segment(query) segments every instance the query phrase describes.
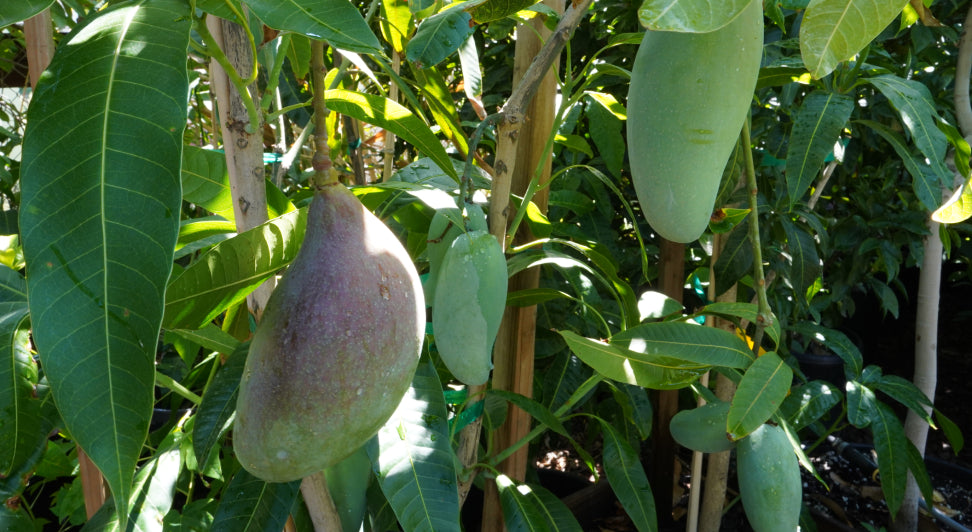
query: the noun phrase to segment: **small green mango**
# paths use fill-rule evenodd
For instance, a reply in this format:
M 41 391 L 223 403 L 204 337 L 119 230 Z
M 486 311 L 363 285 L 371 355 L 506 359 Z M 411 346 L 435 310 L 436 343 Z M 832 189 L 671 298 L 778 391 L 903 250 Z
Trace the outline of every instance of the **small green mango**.
M 470 385 L 478 385 L 487 382 L 492 365 L 492 349 L 505 308 L 508 277 L 505 256 L 495 237 L 484 231 L 471 231 L 462 234 L 454 240 L 444 258 L 438 280 L 432 310 L 433 333 L 437 350 L 446 366 L 458 380 Z
M 802 502 L 802 483 L 799 464 L 790 441 L 781 427 L 765 424 L 737 442 L 737 469 L 740 493 L 745 512 L 755 532 L 792 532 L 797 530 Z
M 286 482 L 319 472 L 341 461 L 363 445 L 391 416 L 409 387 L 418 362 L 424 337 L 425 307 L 420 280 L 408 254 L 393 233 L 341 184 L 321 186 L 309 206 L 304 244 L 273 293 L 253 337 L 239 391 L 233 445 L 243 468 L 265 481 Z

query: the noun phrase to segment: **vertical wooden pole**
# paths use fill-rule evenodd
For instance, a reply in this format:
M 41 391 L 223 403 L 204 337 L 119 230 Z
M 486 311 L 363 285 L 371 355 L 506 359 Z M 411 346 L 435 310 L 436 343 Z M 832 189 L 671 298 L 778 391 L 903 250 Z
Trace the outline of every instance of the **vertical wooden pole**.
M 210 64 L 211 78 L 211 90 L 217 106 L 222 142 L 226 157 L 237 228 L 241 232 L 268 221 L 262 137 L 263 122 L 252 124 L 239 92 L 220 65 L 214 60 Z M 244 77 L 252 70 L 255 60 L 247 34 L 241 26 L 233 22 L 212 16 L 207 18 L 207 27 L 234 69 Z M 248 306 L 258 320 L 273 288 L 273 283 L 265 283 L 248 297 Z M 254 83 L 248 87 L 251 98 L 258 102 L 260 98 L 258 86 Z
M 673 505 L 673 495 L 675 480 L 675 445 L 669 429 L 670 421 L 678 410 L 678 390 L 664 390 L 656 392 L 656 404 L 652 443 L 652 451 L 653 463 L 650 469 L 650 481 L 655 500 L 660 528 L 671 523 L 671 512 Z M 683 302 L 683 287 L 685 282 L 684 265 L 684 245 L 663 239 L 660 248 L 660 259 L 659 284 L 662 293 L 680 302 Z
M 495 369 L 492 379 L 493 388 L 513 391 L 531 398 L 533 390 L 536 306 L 506 308 L 494 350 Z M 555 100 L 557 91 L 556 72 L 552 69 L 544 77 L 525 115 L 525 122 L 519 133 L 516 151 L 517 164 L 511 176 L 511 191 L 517 195 L 525 193 L 540 164 L 544 161 L 537 178 L 541 184 L 550 179 L 552 160 L 544 148 L 552 129 L 556 111 Z M 518 26 L 514 65 L 513 86 L 517 85 L 551 32 L 538 19 Z M 531 429 L 531 417 L 519 408 L 510 405 L 506 422 L 493 434 L 497 449 L 509 447 L 526 435 Z M 482 530 L 505 530 L 495 483 L 486 483 Z M 528 447 L 523 447 L 499 465 L 499 470 L 514 480 L 524 481 L 529 464 Z M 510 279 L 508 290 L 512 292 L 539 286 L 539 269 L 533 268 L 522 272 Z M 543 212 L 547 210 L 548 188 L 543 188 L 532 199 Z M 516 243 L 533 240 L 525 223 L 514 239 Z M 564 0 L 547 0 L 545 4 L 560 13 L 564 8 Z M 496 360 L 501 357 L 506 359 L 500 363 Z

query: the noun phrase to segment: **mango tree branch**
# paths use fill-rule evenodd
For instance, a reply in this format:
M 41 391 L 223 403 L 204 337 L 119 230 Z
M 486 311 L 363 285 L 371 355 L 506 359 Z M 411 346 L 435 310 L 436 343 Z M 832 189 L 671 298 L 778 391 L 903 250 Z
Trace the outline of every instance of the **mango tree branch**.
M 772 324 L 773 316 L 767 297 L 767 289 L 763 266 L 758 218 L 758 189 L 751 145 L 749 116 L 747 116 L 742 129 L 742 145 L 745 157 L 746 180 L 751 211 L 749 217 L 749 231 L 754 263 L 754 278 L 758 309 L 755 332 L 753 336 L 753 353 L 758 355 L 764 329 Z
M 506 237 L 509 213 L 509 196 L 511 188 L 511 180 L 516 162 L 516 142 L 525 112 L 543 78 L 588 10 L 593 0 L 579 0 L 574 2 L 567 8 L 556 29 L 541 49 L 501 110 L 502 117 L 499 122 L 497 134 L 498 139 L 489 213 L 490 231 L 499 240 L 502 247 L 506 249 L 507 241 Z

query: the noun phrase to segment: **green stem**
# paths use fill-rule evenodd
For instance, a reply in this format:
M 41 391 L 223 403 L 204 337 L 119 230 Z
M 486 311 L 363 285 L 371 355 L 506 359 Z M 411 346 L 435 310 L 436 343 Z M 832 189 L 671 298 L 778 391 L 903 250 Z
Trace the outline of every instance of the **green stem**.
M 315 151 L 313 156 L 312 163 L 314 169 L 313 184 L 319 187 L 337 183 L 337 176 L 331 174 L 331 162 L 327 140 L 327 128 L 326 121 L 328 112 L 325 101 L 325 84 L 326 73 L 324 67 L 324 41 L 314 40 L 311 45 L 312 49 L 311 66 L 313 97 L 314 119 L 314 143 Z
M 269 110 L 273 100 L 273 96 L 277 89 L 280 75 L 286 54 L 293 36 L 289 33 L 285 33 L 281 38 L 275 54 L 273 66 L 268 76 L 267 86 L 265 89 L 260 105 L 261 109 L 265 112 Z M 268 121 L 273 120 L 268 117 Z
M 206 26 L 206 16 L 205 12 L 201 17 L 196 19 L 196 29 L 206 46 L 206 50 L 213 59 L 222 67 L 231 83 L 235 86 L 247 111 L 249 122 L 244 130 L 251 134 L 255 133 L 256 127 L 260 122 L 260 116 L 259 111 L 247 87 L 256 80 L 257 64 L 255 48 L 249 29 L 245 25 L 243 26 L 252 44 L 254 72 L 251 80 L 243 80 L 237 71 L 230 62 Z
M 555 411 L 554 415 L 559 418 L 565 414 L 578 402 L 592 390 L 602 381 L 604 377 L 596 373 L 576 389 L 566 402 Z M 494 466 L 499 464 L 504 460 L 513 454 L 521 447 L 527 444 L 546 430 L 546 426 L 538 425 L 531 430 L 528 434 L 506 449 L 494 456 L 489 460 L 489 464 Z
M 289 112 L 295 110 L 310 106 L 312 105 L 312 102 L 304 102 L 283 107 L 267 115 L 267 121 L 270 122 L 274 120 L 281 115 Z
M 749 217 L 749 235 L 753 253 L 755 289 L 757 294 L 758 311 L 753 338 L 753 351 L 758 356 L 762 338 L 765 328 L 772 325 L 774 318 L 768 301 L 765 276 L 763 266 L 758 218 L 758 189 L 751 145 L 749 116 L 746 117 L 741 134 L 741 139 L 745 159 L 748 196 L 751 211 Z
M 158 385 L 171 390 L 178 395 L 188 400 L 197 406 L 201 404 L 202 398 L 183 386 L 170 377 L 160 372 L 156 372 L 156 380 Z

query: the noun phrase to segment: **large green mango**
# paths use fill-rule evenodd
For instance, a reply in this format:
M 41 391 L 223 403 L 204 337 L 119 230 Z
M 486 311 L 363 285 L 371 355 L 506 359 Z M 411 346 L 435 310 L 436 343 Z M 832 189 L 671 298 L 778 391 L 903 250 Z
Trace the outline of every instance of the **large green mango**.
M 234 448 L 243 467 L 259 478 L 276 483 L 298 479 L 336 464 L 362 446 L 391 416 L 409 387 L 418 362 L 424 337 L 425 305 L 419 278 L 411 259 L 394 234 L 341 184 L 321 186 L 308 209 L 306 234 L 301 249 L 273 293 L 252 340 L 241 383 L 233 439 Z
M 783 429 L 777 426 L 764 424 L 737 443 L 737 469 L 740 492 L 745 512 L 755 532 L 792 532 L 797 530 L 802 502 L 802 483 L 799 463 L 792 446 Z
M 437 350 L 444 363 L 456 378 L 469 385 L 478 385 L 487 382 L 492 365 L 492 349 L 505 308 L 508 278 L 505 256 L 496 238 L 484 230 L 474 230 L 459 235 L 452 243 L 444 258 L 438 279 L 432 310 L 433 333 Z
M 696 240 L 707 227 L 725 167 L 746 118 L 756 84 L 762 51 L 763 29 L 762 1 L 754 0 L 733 21 L 718 30 L 707 33 L 686 33 L 647 31 L 639 48 L 633 67 L 628 97 L 627 144 L 632 178 L 641 208 L 652 228 L 661 236 L 669 240 L 686 243 Z

